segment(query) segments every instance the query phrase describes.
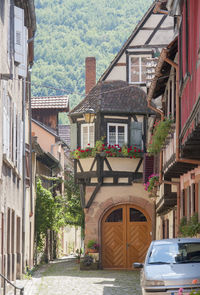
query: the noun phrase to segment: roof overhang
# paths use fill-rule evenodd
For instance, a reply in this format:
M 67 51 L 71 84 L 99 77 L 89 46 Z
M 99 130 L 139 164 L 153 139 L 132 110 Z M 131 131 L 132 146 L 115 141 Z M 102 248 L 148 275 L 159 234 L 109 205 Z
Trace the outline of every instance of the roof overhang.
M 171 67 L 171 65 L 167 62 L 164 60 L 167 58 L 173 61 L 176 55 L 177 51 L 178 41 L 177 36 L 167 47 L 162 49 L 155 71 L 155 75 L 152 81 L 148 92 L 147 99 L 148 100 L 154 99 L 158 97 L 163 94 L 165 90 L 166 84 L 169 78 Z

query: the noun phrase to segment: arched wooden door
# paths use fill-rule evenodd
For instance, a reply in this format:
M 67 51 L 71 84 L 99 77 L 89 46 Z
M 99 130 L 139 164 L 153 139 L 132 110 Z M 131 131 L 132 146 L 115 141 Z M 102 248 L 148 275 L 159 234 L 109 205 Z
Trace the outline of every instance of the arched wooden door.
M 132 262 L 143 262 L 145 258 L 146 252 L 151 241 L 151 222 L 145 213 L 141 208 L 128 204 L 124 204 L 115 207 L 109 210 L 105 215 L 102 220 L 102 264 L 103 268 L 130 269 L 132 268 Z

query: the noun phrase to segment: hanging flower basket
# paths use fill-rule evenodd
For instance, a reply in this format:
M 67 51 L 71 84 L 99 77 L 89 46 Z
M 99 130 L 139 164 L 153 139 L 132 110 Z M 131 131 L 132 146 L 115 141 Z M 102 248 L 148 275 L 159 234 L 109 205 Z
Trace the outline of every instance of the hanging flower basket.
M 150 193 L 149 197 L 155 197 L 157 192 L 157 186 L 159 186 L 159 176 L 157 174 L 153 174 L 149 176 L 148 181 L 144 184 L 145 188 L 146 191 Z
M 166 139 L 169 140 L 171 139 L 171 133 L 174 127 L 173 120 L 170 118 L 163 118 L 165 119 L 161 121 L 157 121 L 154 125 L 154 129 L 152 137 L 147 150 L 149 155 L 154 155 L 160 152 L 160 151 L 164 146 L 166 143 Z

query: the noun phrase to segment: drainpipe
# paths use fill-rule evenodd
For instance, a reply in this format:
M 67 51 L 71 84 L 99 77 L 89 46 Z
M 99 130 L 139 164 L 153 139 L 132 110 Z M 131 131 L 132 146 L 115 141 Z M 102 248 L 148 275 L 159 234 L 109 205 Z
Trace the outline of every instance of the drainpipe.
M 23 202 L 22 225 L 22 264 L 23 268 L 22 270 L 24 273 L 25 269 L 25 238 L 26 220 L 26 177 L 26 168 L 25 149 L 25 123 L 26 117 L 25 119 L 26 105 L 25 101 L 26 91 L 26 80 L 27 79 L 23 78 L 22 83 L 22 99 L 23 103 L 22 112 L 23 130 L 23 159 L 22 163 L 23 167 Z
M 32 129 L 31 120 L 32 116 L 31 105 L 31 74 L 29 70 L 28 75 L 28 79 L 30 83 L 28 83 L 28 92 L 29 114 L 29 148 L 30 153 L 29 156 L 30 172 L 30 217 L 32 217 L 33 213 L 33 189 L 32 185 L 33 183 L 32 166 Z

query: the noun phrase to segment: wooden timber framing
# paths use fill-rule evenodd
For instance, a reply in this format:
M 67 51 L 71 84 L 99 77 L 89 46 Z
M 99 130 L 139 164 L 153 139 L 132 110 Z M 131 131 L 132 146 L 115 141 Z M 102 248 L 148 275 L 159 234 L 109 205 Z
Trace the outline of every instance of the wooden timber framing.
M 143 173 L 139 171 L 143 161 L 143 158 L 141 158 L 136 166 L 135 171 L 114 171 L 111 165 L 106 157 L 99 154 L 93 159 L 90 168 L 89 166 L 85 172 L 80 160 L 74 160 L 75 174 L 75 182 L 79 184 L 81 188 L 81 204 L 83 208 L 89 208 L 94 200 L 101 186 L 114 186 L 118 185 L 123 186 L 127 186 L 132 185 L 132 182 L 141 182 L 143 175 Z M 85 204 L 85 186 L 96 186 L 87 204 Z M 105 179 L 110 179 L 110 182 L 104 182 Z M 96 179 L 96 182 L 92 182 L 91 179 Z M 79 171 L 76 169 L 79 168 Z M 124 179 L 124 182 L 121 180 Z
M 95 198 L 95 197 L 99 190 L 101 186 L 101 183 L 98 183 L 95 188 L 95 189 L 92 194 L 86 206 L 84 207 L 88 209 L 91 205 L 92 203 Z

